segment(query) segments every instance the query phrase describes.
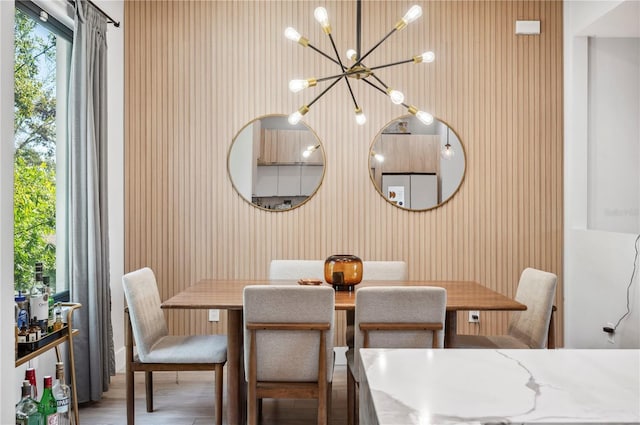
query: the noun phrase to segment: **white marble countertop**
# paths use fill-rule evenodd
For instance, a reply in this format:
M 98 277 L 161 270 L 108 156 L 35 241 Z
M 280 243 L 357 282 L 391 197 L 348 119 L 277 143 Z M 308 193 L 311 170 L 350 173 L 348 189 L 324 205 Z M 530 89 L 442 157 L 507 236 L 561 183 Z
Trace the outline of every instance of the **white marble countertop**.
M 365 425 L 446 424 L 461 423 L 640 423 L 640 350 L 502 350 L 408 349 L 361 349 L 360 424 Z

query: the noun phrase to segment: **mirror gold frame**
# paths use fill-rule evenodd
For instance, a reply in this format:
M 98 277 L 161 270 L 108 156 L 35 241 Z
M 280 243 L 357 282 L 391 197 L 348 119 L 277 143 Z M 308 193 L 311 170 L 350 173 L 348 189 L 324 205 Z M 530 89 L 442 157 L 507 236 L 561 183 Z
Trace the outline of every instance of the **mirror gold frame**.
M 434 117 L 434 123 L 429 126 L 422 124 L 413 115 L 403 115 L 387 123 L 378 133 L 370 145 L 369 156 L 369 172 L 371 182 L 382 198 L 395 207 L 409 211 L 428 211 L 444 205 L 455 196 L 462 186 L 466 175 L 467 157 L 464 146 L 457 132 L 446 122 Z M 455 155 L 442 160 L 445 143 L 449 143 Z M 410 190 L 413 186 L 419 188 L 418 192 Z
M 234 136 L 227 155 L 227 173 L 234 189 L 241 198 L 256 208 L 268 211 L 290 211 L 307 203 L 318 191 L 324 180 L 326 169 L 326 157 L 323 145 L 316 132 L 303 121 L 293 127 L 287 120 L 287 114 L 267 114 L 253 119 L 244 125 Z M 300 188 L 294 195 L 296 185 Z

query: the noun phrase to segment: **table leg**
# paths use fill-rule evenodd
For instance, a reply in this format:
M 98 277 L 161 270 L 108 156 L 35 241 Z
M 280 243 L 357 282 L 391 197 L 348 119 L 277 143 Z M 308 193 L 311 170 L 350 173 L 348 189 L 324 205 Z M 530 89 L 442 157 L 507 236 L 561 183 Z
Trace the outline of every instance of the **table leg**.
M 227 361 L 227 423 L 240 425 L 244 423 L 243 419 L 246 411 L 245 404 L 245 386 L 243 356 L 243 323 L 242 310 L 228 310 L 227 329 L 228 344 Z
M 457 332 L 457 311 L 450 311 L 446 310 L 445 326 L 445 330 L 444 347 L 446 348 L 453 347 L 453 341 Z

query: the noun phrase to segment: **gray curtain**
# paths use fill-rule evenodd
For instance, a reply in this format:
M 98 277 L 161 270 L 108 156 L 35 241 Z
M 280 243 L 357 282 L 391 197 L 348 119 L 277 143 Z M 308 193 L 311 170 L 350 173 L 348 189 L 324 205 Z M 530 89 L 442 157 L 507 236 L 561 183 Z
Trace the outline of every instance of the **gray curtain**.
M 79 336 L 74 338 L 78 401 L 83 402 L 99 400 L 108 388 L 110 377 L 115 374 L 115 365 L 111 319 L 111 297 L 109 283 L 108 219 L 107 208 L 107 89 L 106 85 L 107 53 L 106 39 L 107 21 L 102 14 L 84 0 L 76 0 L 75 24 L 69 90 L 69 120 L 67 224 L 68 242 L 68 273 L 70 284 L 71 300 L 82 304 L 74 319 L 74 324 L 80 331 Z

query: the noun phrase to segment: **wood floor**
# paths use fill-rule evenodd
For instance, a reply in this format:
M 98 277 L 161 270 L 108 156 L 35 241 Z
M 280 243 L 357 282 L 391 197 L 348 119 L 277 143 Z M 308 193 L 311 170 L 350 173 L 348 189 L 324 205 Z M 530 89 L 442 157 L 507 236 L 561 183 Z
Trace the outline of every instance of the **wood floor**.
M 214 392 L 214 372 L 154 372 L 154 412 L 147 414 L 144 393 L 144 373 L 136 373 L 136 421 L 136 425 L 194 425 L 213 424 Z M 80 406 L 80 425 L 119 425 L 126 424 L 125 387 L 125 374 L 119 374 L 112 378 L 109 391 L 105 393 L 101 401 Z M 261 425 L 308 425 L 316 423 L 316 402 L 312 400 L 264 400 Z M 346 366 L 336 366 L 334 372 L 332 398 L 331 425 L 346 424 Z M 229 425 L 226 419 L 226 395 L 224 401 L 225 405 L 223 423 Z

